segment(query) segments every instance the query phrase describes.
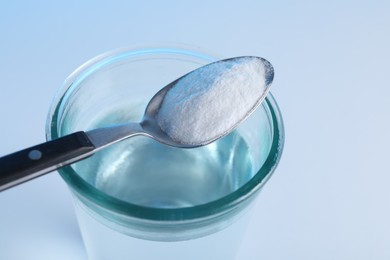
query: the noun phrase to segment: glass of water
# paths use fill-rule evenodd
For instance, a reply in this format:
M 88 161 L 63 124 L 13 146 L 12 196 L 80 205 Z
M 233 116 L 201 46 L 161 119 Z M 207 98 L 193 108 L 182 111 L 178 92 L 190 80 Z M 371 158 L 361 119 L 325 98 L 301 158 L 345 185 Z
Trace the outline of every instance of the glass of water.
M 281 115 L 274 99 L 270 93 L 261 106 L 231 134 L 209 145 L 193 149 L 182 149 L 165 146 L 149 138 L 138 136 L 125 140 L 99 152 L 85 160 L 58 170 L 74 197 L 76 212 L 89 260 L 112 259 L 140 259 L 151 260 L 158 259 L 183 260 L 234 259 L 249 216 L 247 212 L 260 190 L 275 170 L 281 156 L 284 142 L 284 133 Z M 183 48 L 151 48 L 126 49 L 103 54 L 86 63 L 69 76 L 55 98 L 49 112 L 46 131 L 49 140 L 80 130 L 86 130 L 117 124 L 140 121 L 147 103 L 157 91 L 172 81 L 194 69 L 216 60 L 214 57 Z

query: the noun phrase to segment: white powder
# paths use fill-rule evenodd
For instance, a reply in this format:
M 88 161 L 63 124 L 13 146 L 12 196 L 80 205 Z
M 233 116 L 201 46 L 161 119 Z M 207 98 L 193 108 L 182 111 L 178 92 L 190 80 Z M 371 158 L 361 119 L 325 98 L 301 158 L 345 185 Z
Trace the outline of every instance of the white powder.
M 263 59 L 255 57 L 240 57 L 210 64 L 200 68 L 188 74 L 177 82 L 175 86 L 169 90 L 165 97 L 161 107 L 157 115 L 157 121 L 162 130 L 166 132 L 173 140 L 187 144 L 205 144 L 218 138 L 222 135 L 229 133 L 236 125 L 258 106 L 265 97 L 273 77 L 273 69 L 270 63 Z

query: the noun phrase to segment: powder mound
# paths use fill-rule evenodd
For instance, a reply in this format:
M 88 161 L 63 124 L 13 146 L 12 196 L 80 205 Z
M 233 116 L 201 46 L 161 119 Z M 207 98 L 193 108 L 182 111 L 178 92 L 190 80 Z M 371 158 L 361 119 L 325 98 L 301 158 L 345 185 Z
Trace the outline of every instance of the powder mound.
M 267 61 L 261 58 L 255 57 L 239 57 L 241 58 L 229 59 L 207 65 L 191 72 L 179 80 L 175 86 L 169 90 L 164 99 L 156 118 L 159 126 L 165 132 L 174 140 L 181 143 L 190 144 L 205 144 L 228 133 L 252 111 L 258 106 L 265 97 L 273 77 L 273 70 L 271 64 Z

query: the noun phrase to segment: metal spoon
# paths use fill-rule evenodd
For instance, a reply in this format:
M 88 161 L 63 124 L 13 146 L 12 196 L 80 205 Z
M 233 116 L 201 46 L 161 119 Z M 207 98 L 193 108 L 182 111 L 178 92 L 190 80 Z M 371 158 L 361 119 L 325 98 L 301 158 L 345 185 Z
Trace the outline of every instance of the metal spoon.
M 255 106 L 248 110 L 245 116 L 236 122 L 234 126 L 224 130 L 207 139 L 197 143 L 173 140 L 168 134 L 161 129 L 157 122 L 156 117 L 167 93 L 182 80 L 196 71 L 193 71 L 174 81 L 159 91 L 150 101 L 147 106 L 142 122 L 138 123 L 131 123 L 92 130 L 86 132 L 82 131 L 70 134 L 57 139 L 40 144 L 17 152 L 0 158 L 0 191 L 4 190 L 44 174 L 86 158 L 98 151 L 108 146 L 120 141 L 136 135 L 143 135 L 152 138 L 161 143 L 171 146 L 183 148 L 191 148 L 206 145 L 224 136 L 230 132 L 250 114 L 262 101 L 268 92 L 273 79 L 273 69 L 270 63 L 263 58 L 255 57 L 249 57 L 255 59 L 265 67 L 265 81 L 266 85 L 262 94 Z M 204 66 L 198 69 L 213 69 L 213 66 L 217 66 L 224 62 L 230 62 L 248 57 L 238 57 L 230 59 L 222 60 Z

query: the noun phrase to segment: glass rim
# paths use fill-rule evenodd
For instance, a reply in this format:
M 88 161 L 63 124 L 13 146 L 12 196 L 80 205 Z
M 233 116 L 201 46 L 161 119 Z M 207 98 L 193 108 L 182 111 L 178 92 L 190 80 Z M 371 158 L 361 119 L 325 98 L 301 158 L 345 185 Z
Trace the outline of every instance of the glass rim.
M 203 218 L 222 213 L 248 199 L 265 184 L 266 180 L 271 176 L 280 160 L 284 144 L 284 129 L 282 117 L 278 105 L 270 92 L 261 105 L 266 104 L 269 109 L 272 126 L 272 139 L 271 146 L 266 159 L 260 168 L 249 181 L 233 192 L 213 201 L 203 204 L 188 207 L 176 208 L 156 208 L 143 206 L 124 201 L 109 195 L 99 190 L 79 176 L 71 166 L 64 167 L 57 170 L 73 192 L 92 203 L 110 211 L 131 217 L 148 220 L 165 221 L 172 221 L 176 220 L 180 221 Z M 46 139 L 49 140 L 59 138 L 58 120 L 60 108 L 66 98 L 66 94 L 70 91 L 75 82 L 82 79 L 92 72 L 91 69 L 96 68 L 96 64 L 106 61 L 122 54 L 133 52 L 141 55 L 157 53 L 191 55 L 203 59 L 216 60 L 208 56 L 197 52 L 174 48 L 152 48 L 148 49 L 123 49 L 107 53 L 96 57 L 88 61 L 73 72 L 67 79 L 64 84 L 60 89 L 50 108 L 47 120 L 46 129 Z M 180 219 L 174 217 L 180 215 Z

